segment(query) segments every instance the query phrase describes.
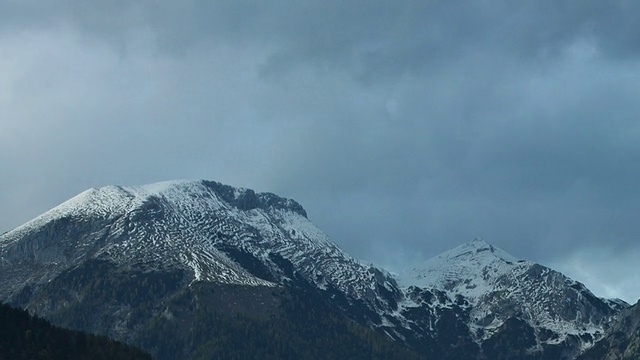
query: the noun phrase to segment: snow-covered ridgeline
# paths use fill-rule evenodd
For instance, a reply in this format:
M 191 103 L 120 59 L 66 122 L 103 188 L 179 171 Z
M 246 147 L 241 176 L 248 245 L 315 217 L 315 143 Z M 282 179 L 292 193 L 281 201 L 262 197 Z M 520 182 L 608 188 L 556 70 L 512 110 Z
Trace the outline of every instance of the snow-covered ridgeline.
M 217 242 L 224 242 L 249 252 L 266 261 L 269 252 L 276 252 L 291 262 L 309 281 L 324 285 L 329 284 L 357 298 L 371 298 L 373 276 L 368 267 L 359 263 L 343 251 L 306 218 L 304 210 L 295 202 L 266 193 L 255 194 L 250 190 L 204 181 L 177 180 L 141 186 L 110 186 L 86 191 L 47 212 L 0 238 L 0 250 L 9 248 L 12 243 L 30 233 L 41 231 L 48 224 L 64 218 L 95 223 L 102 219 L 107 228 L 91 230 L 102 232 L 111 239 L 94 254 L 98 257 L 105 257 L 120 263 L 157 264 L 167 266 L 173 263 L 191 269 L 196 280 L 271 286 L 270 282 L 251 275 L 214 246 Z M 92 248 L 94 244 L 75 241 L 73 248 Z M 37 248 L 62 246 L 63 244 L 38 244 Z
M 616 307 L 614 302 L 602 302 L 602 311 L 590 305 L 601 301 L 580 284 L 552 270 L 528 261 L 519 260 L 480 239 L 462 245 L 433 258 L 397 279 L 398 284 L 385 272 L 357 261 L 343 251 L 307 219 L 305 210 L 293 200 L 207 181 L 172 181 L 148 185 L 127 187 L 111 186 L 86 191 L 13 231 L 0 236 L 0 259 L 4 263 L 13 259 L 6 253 L 13 248 L 13 258 L 26 257 L 61 272 L 90 257 L 106 259 L 124 266 L 141 265 L 154 268 L 177 268 L 191 271 L 194 281 L 261 286 L 277 286 L 286 272 L 271 258 L 274 253 L 291 263 L 295 271 L 320 289 L 335 288 L 351 299 L 359 300 L 380 317 L 375 326 L 414 331 L 418 326 L 428 337 L 437 327 L 441 313 L 454 311 L 467 321 L 462 327 L 468 327 L 478 343 L 488 339 L 507 319 L 515 317 L 526 321 L 538 331 L 549 330 L 558 335 L 545 340 L 547 344 L 560 343 L 572 334 L 585 339 L 581 346 L 586 347 L 603 333 L 603 325 L 613 316 L 605 309 Z M 274 276 L 250 268 L 256 260 Z M 23 238 L 20 250 L 12 244 Z M 243 255 L 248 263 L 241 265 Z M 400 340 L 404 336 L 395 332 Z

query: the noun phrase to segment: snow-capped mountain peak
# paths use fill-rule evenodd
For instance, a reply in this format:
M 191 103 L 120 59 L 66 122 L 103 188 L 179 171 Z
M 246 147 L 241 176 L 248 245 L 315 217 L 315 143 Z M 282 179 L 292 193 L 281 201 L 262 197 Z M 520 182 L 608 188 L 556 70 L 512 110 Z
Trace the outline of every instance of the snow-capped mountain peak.
M 426 261 L 422 264 L 400 277 L 400 283 L 406 286 L 417 286 L 423 288 L 435 288 L 448 290 L 465 296 L 469 298 L 476 298 L 486 293 L 494 284 L 497 278 L 510 272 L 513 266 L 519 262 L 517 258 L 479 238 L 476 238 L 470 242 L 463 244 Z
M 401 276 L 399 282 L 404 288 L 443 289 L 451 300 L 461 298 L 468 300 L 470 308 L 470 328 L 476 329 L 475 340 L 481 342 L 490 337 L 502 328 L 509 319 L 518 319 L 539 332 L 535 346 L 554 346 L 571 343 L 579 344 L 581 348 L 589 347 L 602 336 L 609 322 L 618 310 L 611 304 L 596 297 L 581 284 L 553 270 L 530 261 L 520 260 L 477 237 L 472 241 L 445 252 L 425 262 L 420 266 Z M 555 334 L 550 336 L 540 334 Z
M 164 203 L 170 204 L 175 210 L 182 209 L 189 213 L 210 211 L 214 209 L 233 209 L 246 211 L 259 208 L 263 210 L 276 209 L 290 211 L 307 218 L 306 211 L 294 200 L 281 198 L 271 193 L 255 193 L 252 189 L 237 188 L 211 181 L 201 180 L 172 180 L 138 186 L 119 186 L 111 185 L 98 188 L 91 188 L 79 194 L 28 222 L 11 231 L 7 232 L 4 240 L 5 244 L 58 219 L 72 217 L 99 218 L 106 219 L 120 217 L 135 211 L 144 210 L 144 206 L 149 204 L 158 199 L 162 199 Z
M 301 276 L 321 287 L 330 286 L 364 301 L 373 301 L 377 280 L 374 272 L 348 255 L 308 220 L 306 212 L 296 201 L 280 197 L 271 193 L 257 193 L 250 189 L 238 188 L 212 181 L 202 180 L 176 180 L 138 186 L 110 186 L 90 189 L 84 192 L 0 237 L 0 262 L 7 264 L 28 262 L 43 267 L 51 267 L 45 278 L 93 258 L 111 261 L 121 266 L 148 267 L 152 268 L 165 267 L 184 269 L 192 272 L 194 281 L 234 284 L 272 286 L 293 275 L 282 269 L 289 262 Z M 13 277 L 9 287 L 18 289 L 22 282 Z M 246 268 L 261 262 L 260 270 Z

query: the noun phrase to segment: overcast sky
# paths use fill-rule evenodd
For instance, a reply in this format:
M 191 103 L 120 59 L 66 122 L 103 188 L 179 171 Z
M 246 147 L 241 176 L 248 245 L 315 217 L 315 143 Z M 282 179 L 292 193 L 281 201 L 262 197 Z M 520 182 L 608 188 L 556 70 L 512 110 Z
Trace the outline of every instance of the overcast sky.
M 305 206 L 311 220 L 354 257 L 397 271 L 479 236 L 516 256 L 540 262 L 585 283 L 598 295 L 636 302 L 640 295 L 640 190 L 640 11 L 640 1 L 491 1 L 208 1 L 0 1 L 0 233 L 13 228 L 86 189 L 110 184 L 136 185 L 172 179 L 209 179 L 293 198 Z

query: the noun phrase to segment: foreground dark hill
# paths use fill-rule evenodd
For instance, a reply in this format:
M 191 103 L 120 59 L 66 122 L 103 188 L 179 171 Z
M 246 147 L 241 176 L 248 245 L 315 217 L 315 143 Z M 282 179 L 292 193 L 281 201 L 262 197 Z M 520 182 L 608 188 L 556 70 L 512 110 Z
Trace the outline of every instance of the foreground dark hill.
M 5 304 L 0 304 L 0 359 L 15 360 L 50 360 L 64 359 L 75 360 L 150 360 L 151 356 L 137 349 L 107 338 L 55 327 L 45 320 L 32 317 L 26 311 L 13 308 Z
M 14 230 L 0 236 L 0 298 L 64 326 L 104 334 L 145 349 L 160 359 L 207 358 L 213 355 L 226 358 L 322 358 L 529 359 L 571 359 L 603 337 L 610 324 L 627 304 L 597 298 L 585 286 L 539 264 L 519 260 L 479 239 L 458 247 L 397 278 L 378 268 L 358 262 L 333 243 L 307 219 L 306 212 L 297 202 L 268 193 L 259 193 L 208 181 L 175 181 L 136 187 L 106 187 L 87 191 Z

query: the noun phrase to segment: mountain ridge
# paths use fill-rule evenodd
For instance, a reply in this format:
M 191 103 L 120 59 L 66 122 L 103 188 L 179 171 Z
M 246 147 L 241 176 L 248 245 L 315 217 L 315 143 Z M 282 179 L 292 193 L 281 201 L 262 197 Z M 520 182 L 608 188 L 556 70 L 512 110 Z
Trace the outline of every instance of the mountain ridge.
M 133 187 L 111 186 L 88 190 L 19 227 L 0 236 L 0 298 L 56 319 L 75 318 L 84 310 L 73 312 L 73 306 L 85 309 L 83 299 L 92 299 L 91 293 L 103 294 L 93 302 L 109 301 L 113 313 L 103 312 L 95 320 L 104 324 L 100 331 L 126 341 L 137 341 L 134 336 L 158 317 L 174 318 L 181 312 L 190 320 L 194 310 L 187 310 L 175 304 L 173 299 L 196 296 L 193 290 L 205 284 L 214 284 L 221 289 L 230 286 L 253 287 L 264 301 L 275 304 L 283 303 L 273 291 L 302 291 L 359 324 L 374 329 L 430 358 L 457 359 L 490 359 L 507 353 L 515 359 L 571 359 L 603 337 L 608 325 L 625 305 L 597 298 L 583 285 L 539 264 L 520 260 L 478 238 L 426 261 L 421 267 L 399 277 L 392 276 L 384 270 L 359 262 L 345 252 L 309 221 L 303 207 L 293 200 L 206 180 L 180 180 Z M 154 285 L 142 292 L 158 293 L 149 299 L 132 298 L 129 294 L 110 293 L 92 282 L 92 275 L 116 289 L 129 283 L 125 276 L 134 276 Z M 251 302 L 234 310 L 259 314 L 259 304 Z M 513 329 L 528 336 L 521 339 L 513 338 Z M 506 348 L 514 341 L 520 344 L 514 351 Z M 248 300 L 232 297 L 231 301 L 243 303 Z M 77 321 L 74 326 L 92 326 Z

